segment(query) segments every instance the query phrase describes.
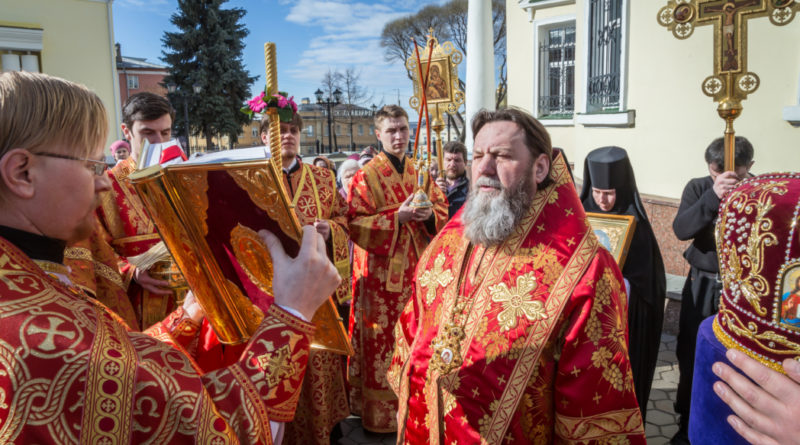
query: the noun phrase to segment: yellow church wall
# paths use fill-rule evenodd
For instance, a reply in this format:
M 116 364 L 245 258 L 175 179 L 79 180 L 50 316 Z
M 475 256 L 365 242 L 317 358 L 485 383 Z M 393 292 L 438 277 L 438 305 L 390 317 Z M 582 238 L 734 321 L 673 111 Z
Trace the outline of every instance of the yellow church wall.
M 86 0 L 0 0 L 0 26 L 38 28 L 43 29 L 42 40 L 43 49 L 40 55 L 40 70 L 44 73 L 64 78 L 84 85 L 97 93 L 108 110 L 109 124 L 108 143 L 120 138 L 119 129 L 119 109 L 118 90 L 115 86 L 114 50 L 112 34 L 113 30 L 110 26 L 110 6 L 104 1 Z
M 578 123 L 566 126 L 548 126 L 554 145 L 564 148 L 570 161 L 575 163 L 575 174 L 579 180 L 583 175 L 583 160 L 591 149 L 607 145 L 619 145 L 628 151 L 636 174 L 639 190 L 644 193 L 670 198 L 678 198 L 689 179 L 707 174 L 703 153 L 709 142 L 724 133 L 724 123 L 716 112 L 716 103 L 701 92 L 701 82 L 713 72 L 713 37 L 711 25 L 696 27 L 692 36 L 685 40 L 678 40 L 655 20 L 657 12 L 666 1 L 627 1 L 628 22 L 627 82 L 625 108 L 635 111 L 635 122 L 631 128 L 585 126 Z M 757 74 L 761 81 L 760 87 L 743 102 L 744 111 L 734 124 L 737 135 L 746 136 L 754 145 L 756 162 L 752 172 L 759 173 L 782 170 L 800 170 L 800 128 L 791 127 L 782 117 L 783 107 L 797 105 L 800 76 L 800 16 L 787 26 L 777 27 L 764 17 L 748 20 L 748 70 Z M 518 0 L 507 0 L 509 104 L 534 112 L 534 81 L 537 77 L 534 65 L 534 24 L 572 13 L 576 24 L 575 89 L 575 111 L 583 114 L 585 101 L 584 80 L 586 45 L 585 0 L 565 5 L 536 10 L 533 24 L 529 12 L 519 6 Z

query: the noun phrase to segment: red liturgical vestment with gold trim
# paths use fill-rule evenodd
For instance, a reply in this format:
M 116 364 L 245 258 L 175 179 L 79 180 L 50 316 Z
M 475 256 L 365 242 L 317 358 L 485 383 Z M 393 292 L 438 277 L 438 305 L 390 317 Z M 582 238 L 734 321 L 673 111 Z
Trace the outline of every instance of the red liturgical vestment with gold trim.
M 303 445 L 320 444 L 326 445 L 330 443 L 330 434 L 333 427 L 350 414 L 346 390 L 342 357 L 332 352 L 312 349 L 310 353 L 306 376 L 303 383 L 294 420 L 286 425 L 283 443 Z M 298 159 L 299 168 L 288 175 L 283 174 L 284 184 L 294 205 L 294 210 L 301 225 L 311 225 L 318 220 L 327 221 L 331 230 L 328 245 L 334 264 L 342 277 L 342 282 L 335 292 L 336 299 L 341 302 L 350 299 L 350 276 L 347 223 L 346 217 L 347 203 L 337 191 L 334 175 L 331 170 L 303 163 Z
M 396 431 L 397 400 L 385 378 L 395 344 L 392 329 L 410 296 L 414 280 L 414 271 L 417 261 L 432 237 L 447 222 L 448 208 L 446 198 L 438 187 L 429 187 L 428 196 L 433 205 L 433 216 L 428 222 L 412 221 L 400 224 L 397 211 L 406 198 L 416 190 L 416 171 L 411 160 L 405 156 L 403 174 L 398 173 L 385 152 L 381 152 L 354 175 L 348 200 L 351 237 L 354 243 L 353 278 L 353 305 L 350 332 L 355 355 L 350 359 L 348 375 L 351 388 L 350 398 L 352 411 L 361 415 L 364 428 L 376 432 Z
M 47 274 L 12 244 L 0 237 L 0 365 L 0 444 L 69 443 L 132 444 L 149 443 L 272 444 L 269 420 L 284 421 L 292 418 L 306 366 L 313 325 L 301 321 L 273 305 L 239 360 L 233 365 L 201 376 L 192 362 L 176 344 L 169 345 L 142 333 L 131 332 L 120 318 L 73 286 L 69 287 Z
M 397 345 L 388 377 L 399 398 L 399 442 L 414 444 L 507 444 L 584 443 L 645 444 L 643 425 L 635 396 L 627 346 L 626 301 L 620 271 L 610 254 L 600 246 L 588 223 L 564 164 L 554 163 L 551 173 L 555 183 L 536 192 L 531 207 L 509 237 L 498 246 L 485 247 L 468 243 L 459 213 L 432 242 L 419 261 L 413 298 L 407 305 L 395 329 Z
M 119 162 L 106 173 L 111 182 L 111 190 L 101 194 L 101 204 L 96 211 L 100 224 L 97 229 L 100 233 L 95 242 L 107 242 L 119 256 L 119 269 L 127 288 L 127 292 L 139 322 L 139 327 L 143 330 L 162 320 L 177 307 L 176 297 L 172 295 L 163 296 L 150 293 L 132 279 L 135 268 L 128 262 L 127 258 L 143 254 L 162 240 L 141 199 L 138 195 L 129 178 L 136 169 L 136 163 L 132 157 Z M 102 253 L 97 251 L 99 247 L 94 245 L 92 254 L 97 262 Z M 98 299 L 104 301 L 103 295 L 97 295 Z

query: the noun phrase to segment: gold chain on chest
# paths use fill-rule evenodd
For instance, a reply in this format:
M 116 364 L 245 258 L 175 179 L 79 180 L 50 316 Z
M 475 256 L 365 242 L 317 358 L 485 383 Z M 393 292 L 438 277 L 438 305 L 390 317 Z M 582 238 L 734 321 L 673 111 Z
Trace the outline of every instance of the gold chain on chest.
M 474 250 L 472 243 L 467 248 L 462 260 L 455 297 L 448 322 L 431 344 L 433 351 L 430 363 L 430 371 L 437 371 L 441 375 L 446 375 L 459 368 L 463 363 L 463 357 L 461 351 L 461 343 L 466 335 L 465 326 L 476 300 L 475 295 L 478 289 L 482 288 L 482 283 L 488 272 L 489 267 L 482 267 L 486 255 L 487 249 L 480 247 L 479 257 L 477 261 L 472 263 L 471 268 L 469 260 Z M 468 295 L 465 291 L 467 275 L 472 286 Z

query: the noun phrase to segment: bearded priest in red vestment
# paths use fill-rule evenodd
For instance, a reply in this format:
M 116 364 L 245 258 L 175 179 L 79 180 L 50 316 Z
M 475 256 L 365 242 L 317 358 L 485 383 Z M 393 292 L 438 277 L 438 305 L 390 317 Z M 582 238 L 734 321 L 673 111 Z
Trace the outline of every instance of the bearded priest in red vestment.
M 362 416 L 362 423 L 365 429 L 376 432 L 391 432 L 397 429 L 396 418 L 397 400 L 386 379 L 394 345 L 392 329 L 411 294 L 417 261 L 430 240 L 447 221 L 447 201 L 439 187 L 429 187 L 428 194 L 433 208 L 414 208 L 409 206 L 417 185 L 416 171 L 413 160 L 405 156 L 409 139 L 408 115 L 400 106 L 388 105 L 377 112 L 375 118 L 375 133 L 383 145 L 383 151 L 365 165 L 352 179 L 348 200 L 351 237 L 354 243 L 353 276 L 353 306 L 350 324 L 350 335 L 355 354 L 350 361 L 348 376 L 351 387 L 351 411 Z
M 147 334 L 131 331 L 121 318 L 72 284 L 62 260 L 65 245 L 91 236 L 95 211 L 101 193 L 110 189 L 102 150 L 107 132 L 107 114 L 99 97 L 83 86 L 42 74 L 12 72 L 0 74 L 0 321 L 3 327 L 0 336 L 0 442 L 19 444 L 42 443 L 92 443 L 125 444 L 156 443 L 273 444 L 270 420 L 291 419 L 307 363 L 309 347 L 314 328 L 308 321 L 341 281 L 326 255 L 324 242 L 311 225 L 304 228 L 301 250 L 294 260 L 285 254 L 277 238 L 265 231 L 260 234 L 270 250 L 274 266 L 273 300 L 263 295 L 252 295 L 266 315 L 241 357 L 231 366 L 202 375 L 171 334 L 181 321 L 169 319 Z
M 541 444 L 552 443 L 645 444 L 643 425 L 635 395 L 627 345 L 626 301 L 621 273 L 611 255 L 600 246 L 587 221 L 562 157 L 551 164 L 552 150 L 549 135 L 537 120 L 519 109 L 507 109 L 494 112 L 480 111 L 472 121 L 474 140 L 471 193 L 463 208 L 432 242 L 418 263 L 413 298 L 407 305 L 395 329 L 397 344 L 388 377 L 399 399 L 398 442 L 413 444 Z

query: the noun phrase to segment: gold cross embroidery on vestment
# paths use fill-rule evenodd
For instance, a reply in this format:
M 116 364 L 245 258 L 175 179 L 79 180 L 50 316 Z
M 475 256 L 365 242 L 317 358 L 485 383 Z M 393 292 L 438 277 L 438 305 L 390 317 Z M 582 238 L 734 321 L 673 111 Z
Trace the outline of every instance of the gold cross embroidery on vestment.
M 497 319 L 503 332 L 507 331 L 516 327 L 518 318 L 523 315 L 530 321 L 540 320 L 547 317 L 543 303 L 539 300 L 529 300 L 529 295 L 539 286 L 532 271 L 517 278 L 517 286 L 510 289 L 505 283 L 500 283 L 489 288 L 489 291 L 493 302 L 498 303 L 502 303 L 503 310 L 498 314 Z
M 434 259 L 434 266 L 433 270 L 427 270 L 419 279 L 420 285 L 428 289 L 425 295 L 427 305 L 430 305 L 433 301 L 436 295 L 436 290 L 440 287 L 445 287 L 453 281 L 454 277 L 450 270 L 442 270 L 446 258 L 442 252 Z

